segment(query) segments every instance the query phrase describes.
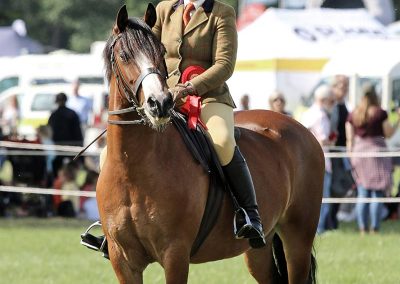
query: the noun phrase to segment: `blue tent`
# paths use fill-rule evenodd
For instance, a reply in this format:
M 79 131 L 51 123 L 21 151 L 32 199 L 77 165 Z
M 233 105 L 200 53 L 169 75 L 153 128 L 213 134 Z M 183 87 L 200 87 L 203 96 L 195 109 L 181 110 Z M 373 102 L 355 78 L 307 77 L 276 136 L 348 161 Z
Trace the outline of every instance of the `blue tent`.
M 32 39 L 27 36 L 22 36 L 17 33 L 12 27 L 0 27 L 0 56 L 17 56 L 23 54 L 39 54 L 43 53 L 44 49 L 42 45 L 36 41 Z

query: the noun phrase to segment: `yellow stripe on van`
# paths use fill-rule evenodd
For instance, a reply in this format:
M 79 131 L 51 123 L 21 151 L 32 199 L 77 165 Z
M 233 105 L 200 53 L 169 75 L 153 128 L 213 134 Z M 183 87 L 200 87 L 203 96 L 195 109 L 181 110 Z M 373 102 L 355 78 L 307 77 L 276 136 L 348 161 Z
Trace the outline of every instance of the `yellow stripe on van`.
M 258 60 L 238 61 L 236 62 L 235 71 L 291 71 L 312 72 L 316 72 L 321 71 L 323 67 L 329 59 L 269 59 L 267 60 Z
M 42 119 L 44 118 L 23 118 L 25 119 L 21 119 L 19 125 L 22 126 L 31 126 L 35 128 L 41 125 L 47 125 L 48 123 L 48 118 Z

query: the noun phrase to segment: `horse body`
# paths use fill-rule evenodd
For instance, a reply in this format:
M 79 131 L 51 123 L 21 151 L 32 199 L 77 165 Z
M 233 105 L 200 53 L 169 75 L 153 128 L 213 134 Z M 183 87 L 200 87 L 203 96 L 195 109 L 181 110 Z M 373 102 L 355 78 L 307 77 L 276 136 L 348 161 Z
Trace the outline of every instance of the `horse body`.
M 115 27 L 105 49 L 107 71 L 110 88 L 109 102 L 111 119 L 107 131 L 107 155 L 97 183 L 97 199 L 103 230 L 107 238 L 110 260 L 120 283 L 143 283 L 142 273 L 148 264 L 156 261 L 164 268 L 166 283 L 187 283 L 189 263 L 199 263 L 232 257 L 245 253 L 246 261 L 250 272 L 259 283 L 272 283 L 277 275 L 277 269 L 272 254 L 277 262 L 285 266 L 280 268 L 280 283 L 306 283 L 314 271 L 312 264 L 312 246 L 317 226 L 321 201 L 324 170 L 324 160 L 321 148 L 311 133 L 294 120 L 286 116 L 268 111 L 236 112 L 235 120 L 238 125 L 243 127 L 238 144 L 248 163 L 255 185 L 259 207 L 268 243 L 263 249 L 251 249 L 247 241 L 234 239 L 233 228 L 233 205 L 227 193 L 216 224 L 196 254 L 190 258 L 191 248 L 198 232 L 205 208 L 209 182 L 208 174 L 192 157 L 183 142 L 177 130 L 171 125 L 166 127 L 173 101 L 162 76 L 166 70 L 160 70 L 163 49 L 161 43 L 157 42 L 149 27 L 155 22 L 155 8 L 150 4 L 145 17 L 146 22 L 128 19 L 125 5 L 119 12 Z M 138 124 L 145 119 L 150 126 Z M 142 54 L 138 49 L 141 45 L 145 46 Z
M 291 253 L 295 251 L 294 262 L 288 261 L 288 269 L 303 271 L 303 279 L 307 278 L 310 262 L 311 250 L 319 215 L 323 177 L 323 156 L 315 139 L 306 129 L 287 117 L 266 111 L 237 112 L 236 119 L 239 125 L 250 129 L 242 129 L 238 143 L 248 162 L 254 181 L 261 215 L 266 233 L 269 237 L 267 247 L 260 250 L 250 250 L 247 241 L 234 239 L 232 228 L 233 208 L 228 194 L 225 198 L 219 218 L 214 228 L 197 253 L 190 260 L 190 250 L 199 228 L 206 202 L 208 186 L 208 177 L 204 170 L 192 157 L 173 126 L 169 126 L 162 134 L 144 126 L 132 126 L 129 131 L 120 126 L 109 126 L 108 141 L 108 155 L 99 179 L 97 190 L 101 218 L 110 246 L 110 257 L 115 269 L 125 275 L 140 275 L 148 264 L 155 261 L 159 262 L 166 270 L 167 283 L 183 283 L 187 280 L 188 262 L 199 263 L 233 257 L 246 252 L 249 267 L 259 282 L 266 278 L 266 284 L 271 279 L 272 253 L 271 241 L 274 233 L 278 232 L 283 240 L 286 257 L 290 261 Z M 182 279 L 175 279 L 182 273 Z M 300 279 L 294 276 L 293 280 Z

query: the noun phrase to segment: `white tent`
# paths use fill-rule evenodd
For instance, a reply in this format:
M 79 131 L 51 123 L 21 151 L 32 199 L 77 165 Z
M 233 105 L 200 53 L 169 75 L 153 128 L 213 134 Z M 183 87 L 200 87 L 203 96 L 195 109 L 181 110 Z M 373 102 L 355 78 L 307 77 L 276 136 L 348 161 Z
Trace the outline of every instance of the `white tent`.
M 250 108 L 268 108 L 268 96 L 273 90 L 277 89 L 283 92 L 287 98 L 289 109 L 293 110 L 299 102 L 301 96 L 308 94 L 319 79 L 321 69 L 331 56 L 338 44 L 348 39 L 365 38 L 372 40 L 387 37 L 385 27 L 377 21 L 363 9 L 340 10 L 330 9 L 288 10 L 270 8 L 250 25 L 239 32 L 239 44 L 237 60 L 234 74 L 228 83 L 232 94 L 239 107 L 240 97 L 245 94 L 250 94 Z

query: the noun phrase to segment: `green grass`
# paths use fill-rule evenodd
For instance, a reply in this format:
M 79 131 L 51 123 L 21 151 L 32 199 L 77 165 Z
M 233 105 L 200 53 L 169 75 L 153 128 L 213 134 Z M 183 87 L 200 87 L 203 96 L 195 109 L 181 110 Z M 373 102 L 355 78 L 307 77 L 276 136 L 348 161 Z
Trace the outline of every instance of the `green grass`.
M 117 283 L 109 262 L 101 257 L 98 253 L 86 249 L 79 245 L 79 236 L 89 223 L 76 220 L 46 219 L 0 219 L 0 283 L 27 283 L 31 284 L 60 283 Z M 320 283 L 399 283 L 400 275 L 398 271 L 400 250 L 399 242 L 400 222 L 384 222 L 381 234 L 361 237 L 355 229 L 355 224 L 342 224 L 341 229 L 334 232 L 329 232 L 317 238 L 315 244 L 318 266 L 318 278 Z M 256 283 L 248 274 L 242 256 L 227 260 L 191 266 L 189 278 L 189 283 Z M 145 283 L 164 283 L 164 276 L 161 267 L 157 264 L 151 264 L 144 274 Z

